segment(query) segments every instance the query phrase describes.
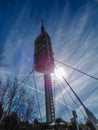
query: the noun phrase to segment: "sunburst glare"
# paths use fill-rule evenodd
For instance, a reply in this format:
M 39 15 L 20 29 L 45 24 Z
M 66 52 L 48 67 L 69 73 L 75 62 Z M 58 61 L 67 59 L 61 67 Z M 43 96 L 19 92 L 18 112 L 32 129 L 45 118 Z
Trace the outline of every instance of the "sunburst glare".
M 55 68 L 54 73 L 57 79 L 62 80 L 63 80 L 63 77 L 67 78 L 68 77 L 68 73 L 67 70 L 66 70 L 61 66 Z

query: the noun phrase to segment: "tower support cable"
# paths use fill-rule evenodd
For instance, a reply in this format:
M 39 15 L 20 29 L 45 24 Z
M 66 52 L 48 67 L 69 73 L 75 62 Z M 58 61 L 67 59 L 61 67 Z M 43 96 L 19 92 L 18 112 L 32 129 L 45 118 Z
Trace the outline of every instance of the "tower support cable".
M 85 106 L 76 93 L 72 88 L 66 79 L 63 77 L 63 78 L 71 90 L 77 98 L 80 103 L 84 109 L 89 119 L 92 123 L 96 130 L 98 130 L 98 125 L 97 127 L 98 121 L 92 112 L 87 108 Z
M 69 110 L 72 110 L 70 109 L 69 108 L 66 101 L 64 96 L 62 90 L 61 84 L 59 82 L 57 78 L 56 79 L 56 80 L 58 84 L 59 90 L 63 99 L 64 103 L 66 104 L 67 110 L 68 113 L 71 118 L 71 115 Z
M 72 96 L 70 92 L 69 94 L 69 92 L 65 86 L 61 81 L 60 79 L 60 83 L 61 83 L 63 87 L 66 91 L 75 104 L 77 108 L 79 107 L 77 103 Z M 85 115 L 81 109 L 79 108 L 81 113 L 82 113 L 85 118 Z M 56 65 L 55 64 L 55 68 L 58 69 Z M 64 78 L 63 75 L 62 78 Z
M 80 99 L 76 93 L 72 88 L 68 82 L 64 77 L 65 76 L 62 76 L 64 80 L 71 90 L 78 100 L 83 107 L 84 109 L 85 107 L 85 106 Z
M 61 62 L 55 59 L 55 61 L 68 67 L 69 68 L 81 73 L 87 76 L 96 80 L 98 80 L 98 78 L 91 75 L 87 73 L 77 69 L 67 64 Z
M 24 78 L 21 82 L 17 83 L 20 84 L 21 84 L 28 81 L 30 77 L 30 75 L 33 73 L 31 72 L 25 77 Z
M 37 87 L 35 79 L 34 71 L 33 70 L 33 75 L 34 85 L 35 87 L 37 100 L 38 108 L 40 116 L 40 120 L 42 121 L 42 117 L 41 113 L 39 100 L 38 96 Z

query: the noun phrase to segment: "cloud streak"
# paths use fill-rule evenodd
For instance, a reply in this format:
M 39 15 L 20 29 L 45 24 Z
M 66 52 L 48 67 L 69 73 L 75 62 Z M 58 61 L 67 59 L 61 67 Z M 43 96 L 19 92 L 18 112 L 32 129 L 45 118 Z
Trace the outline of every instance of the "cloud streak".
M 6 62 L 8 65 L 8 67 L 2 69 L 2 75 L 8 75 L 8 71 L 10 73 L 21 75 L 27 74 L 32 71 L 33 65 L 33 45 L 35 39 L 38 35 L 40 30 L 40 22 L 38 22 L 37 16 L 42 16 L 40 15 L 44 14 L 45 20 L 45 25 L 46 31 L 50 33 L 53 48 L 55 56 L 55 59 L 57 59 L 72 66 L 96 77 L 98 77 L 98 61 L 97 63 L 98 55 L 98 35 L 97 37 L 98 32 L 96 28 L 98 28 L 96 20 L 97 21 L 95 16 L 97 16 L 94 12 L 93 7 L 88 3 L 80 8 L 77 12 L 72 12 L 70 3 L 67 1 L 64 8 L 60 10 L 59 4 L 54 2 L 54 5 L 51 6 L 50 13 L 46 13 L 46 12 L 47 11 L 43 9 L 40 13 L 37 8 L 35 9 L 33 13 L 31 13 L 33 8 L 31 4 L 29 2 L 25 3 L 16 19 L 10 29 L 5 41 L 5 50 Z M 96 110 L 98 106 L 96 102 L 97 102 L 98 97 L 96 92 L 98 83 L 92 79 L 89 78 L 69 69 L 65 67 L 66 71 L 68 71 L 69 75 L 67 79 L 70 84 L 87 107 L 91 109 L 97 117 L 98 119 L 98 114 Z M 63 93 L 67 102 L 69 106 L 73 109 L 79 110 L 74 104 L 67 92 L 62 88 L 63 89 Z M 56 114 L 58 115 L 59 111 L 62 111 L 62 116 L 65 118 L 63 115 L 68 113 L 64 112 L 64 108 L 62 105 L 60 108 L 58 104 L 56 104 L 57 110 Z M 58 90 L 57 91 L 58 93 L 55 98 L 64 104 L 63 98 L 62 97 Z M 43 91 L 44 91 L 43 82 L 41 85 L 40 82 L 42 82 L 42 78 L 38 78 L 39 83 L 37 83 L 38 87 Z M 77 100 L 69 89 L 68 90 L 74 98 L 76 102 Z M 82 117 L 81 113 L 80 115 L 80 119 Z M 79 107 L 81 107 L 79 103 L 78 102 Z M 4 73 L 7 72 L 6 74 Z

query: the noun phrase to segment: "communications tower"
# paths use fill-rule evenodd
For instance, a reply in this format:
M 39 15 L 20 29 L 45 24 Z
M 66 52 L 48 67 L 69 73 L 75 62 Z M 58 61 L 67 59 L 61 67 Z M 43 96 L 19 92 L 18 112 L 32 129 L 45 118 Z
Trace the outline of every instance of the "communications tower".
M 51 82 L 51 73 L 55 72 L 54 71 L 54 60 L 52 48 L 51 44 L 51 40 L 50 37 L 46 31 L 45 31 L 43 23 L 43 20 L 41 20 L 41 31 L 40 35 L 36 38 L 34 45 L 34 71 L 36 71 L 40 73 L 43 73 L 44 74 L 44 78 L 45 94 L 46 110 L 46 119 L 47 123 L 48 123 L 54 120 L 55 118 L 55 111 L 53 101 L 52 83 Z

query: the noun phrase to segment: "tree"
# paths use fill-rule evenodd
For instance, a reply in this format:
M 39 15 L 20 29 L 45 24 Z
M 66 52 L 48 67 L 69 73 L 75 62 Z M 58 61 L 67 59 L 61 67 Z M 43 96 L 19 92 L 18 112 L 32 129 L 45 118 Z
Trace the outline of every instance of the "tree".
M 7 96 L 8 96 L 8 103 L 7 114 L 9 115 L 13 108 L 15 104 L 15 100 L 17 93 L 18 86 L 17 81 L 16 77 L 15 79 L 14 77 L 14 82 L 9 84 L 9 88 Z
M 4 54 L 3 56 L 4 51 L 2 47 L 0 47 L 0 66 L 2 66 L 3 58 L 4 60 Z
M 24 118 L 24 113 L 26 105 L 26 91 L 23 87 L 19 87 L 18 91 L 17 92 L 17 97 L 14 107 L 14 111 L 17 112 L 23 122 Z
M 3 108 L 1 102 L 0 105 L 0 121 L 3 115 Z
M 3 106 L 4 104 L 4 103 L 6 99 L 5 100 L 6 96 L 6 95 L 8 88 L 9 81 L 7 81 L 3 83 L 1 79 L 0 81 L 0 101 Z
M 36 116 L 37 111 L 35 110 L 37 110 L 36 107 L 34 97 L 33 95 L 29 95 L 29 96 L 26 100 L 26 107 L 24 115 L 24 121 L 29 121 L 35 118 Z
M 15 112 L 19 113 L 21 111 L 21 108 L 24 103 L 25 105 L 25 100 L 26 90 L 24 88 L 20 87 L 18 87 L 16 98 L 17 97 L 15 100 L 14 109 Z M 20 115 L 21 114 L 19 114 L 19 115 Z
M 8 115 L 4 118 L 2 122 L 3 122 L 4 126 L 4 129 L 7 130 L 19 130 L 20 119 L 19 118 L 17 114 L 18 113 L 13 112 L 11 113 L 9 114 L 11 115 Z
M 0 83 L 0 100 L 3 106 L 5 113 L 5 117 L 11 116 L 9 115 L 13 112 L 14 112 L 18 114 L 22 122 L 23 121 L 32 121 L 35 117 L 37 113 L 37 109 L 34 98 L 32 91 L 31 94 L 29 90 L 29 93 L 23 86 L 19 85 L 16 76 L 13 80 L 9 80 L 9 79 L 3 83 L 2 82 L 1 80 Z

